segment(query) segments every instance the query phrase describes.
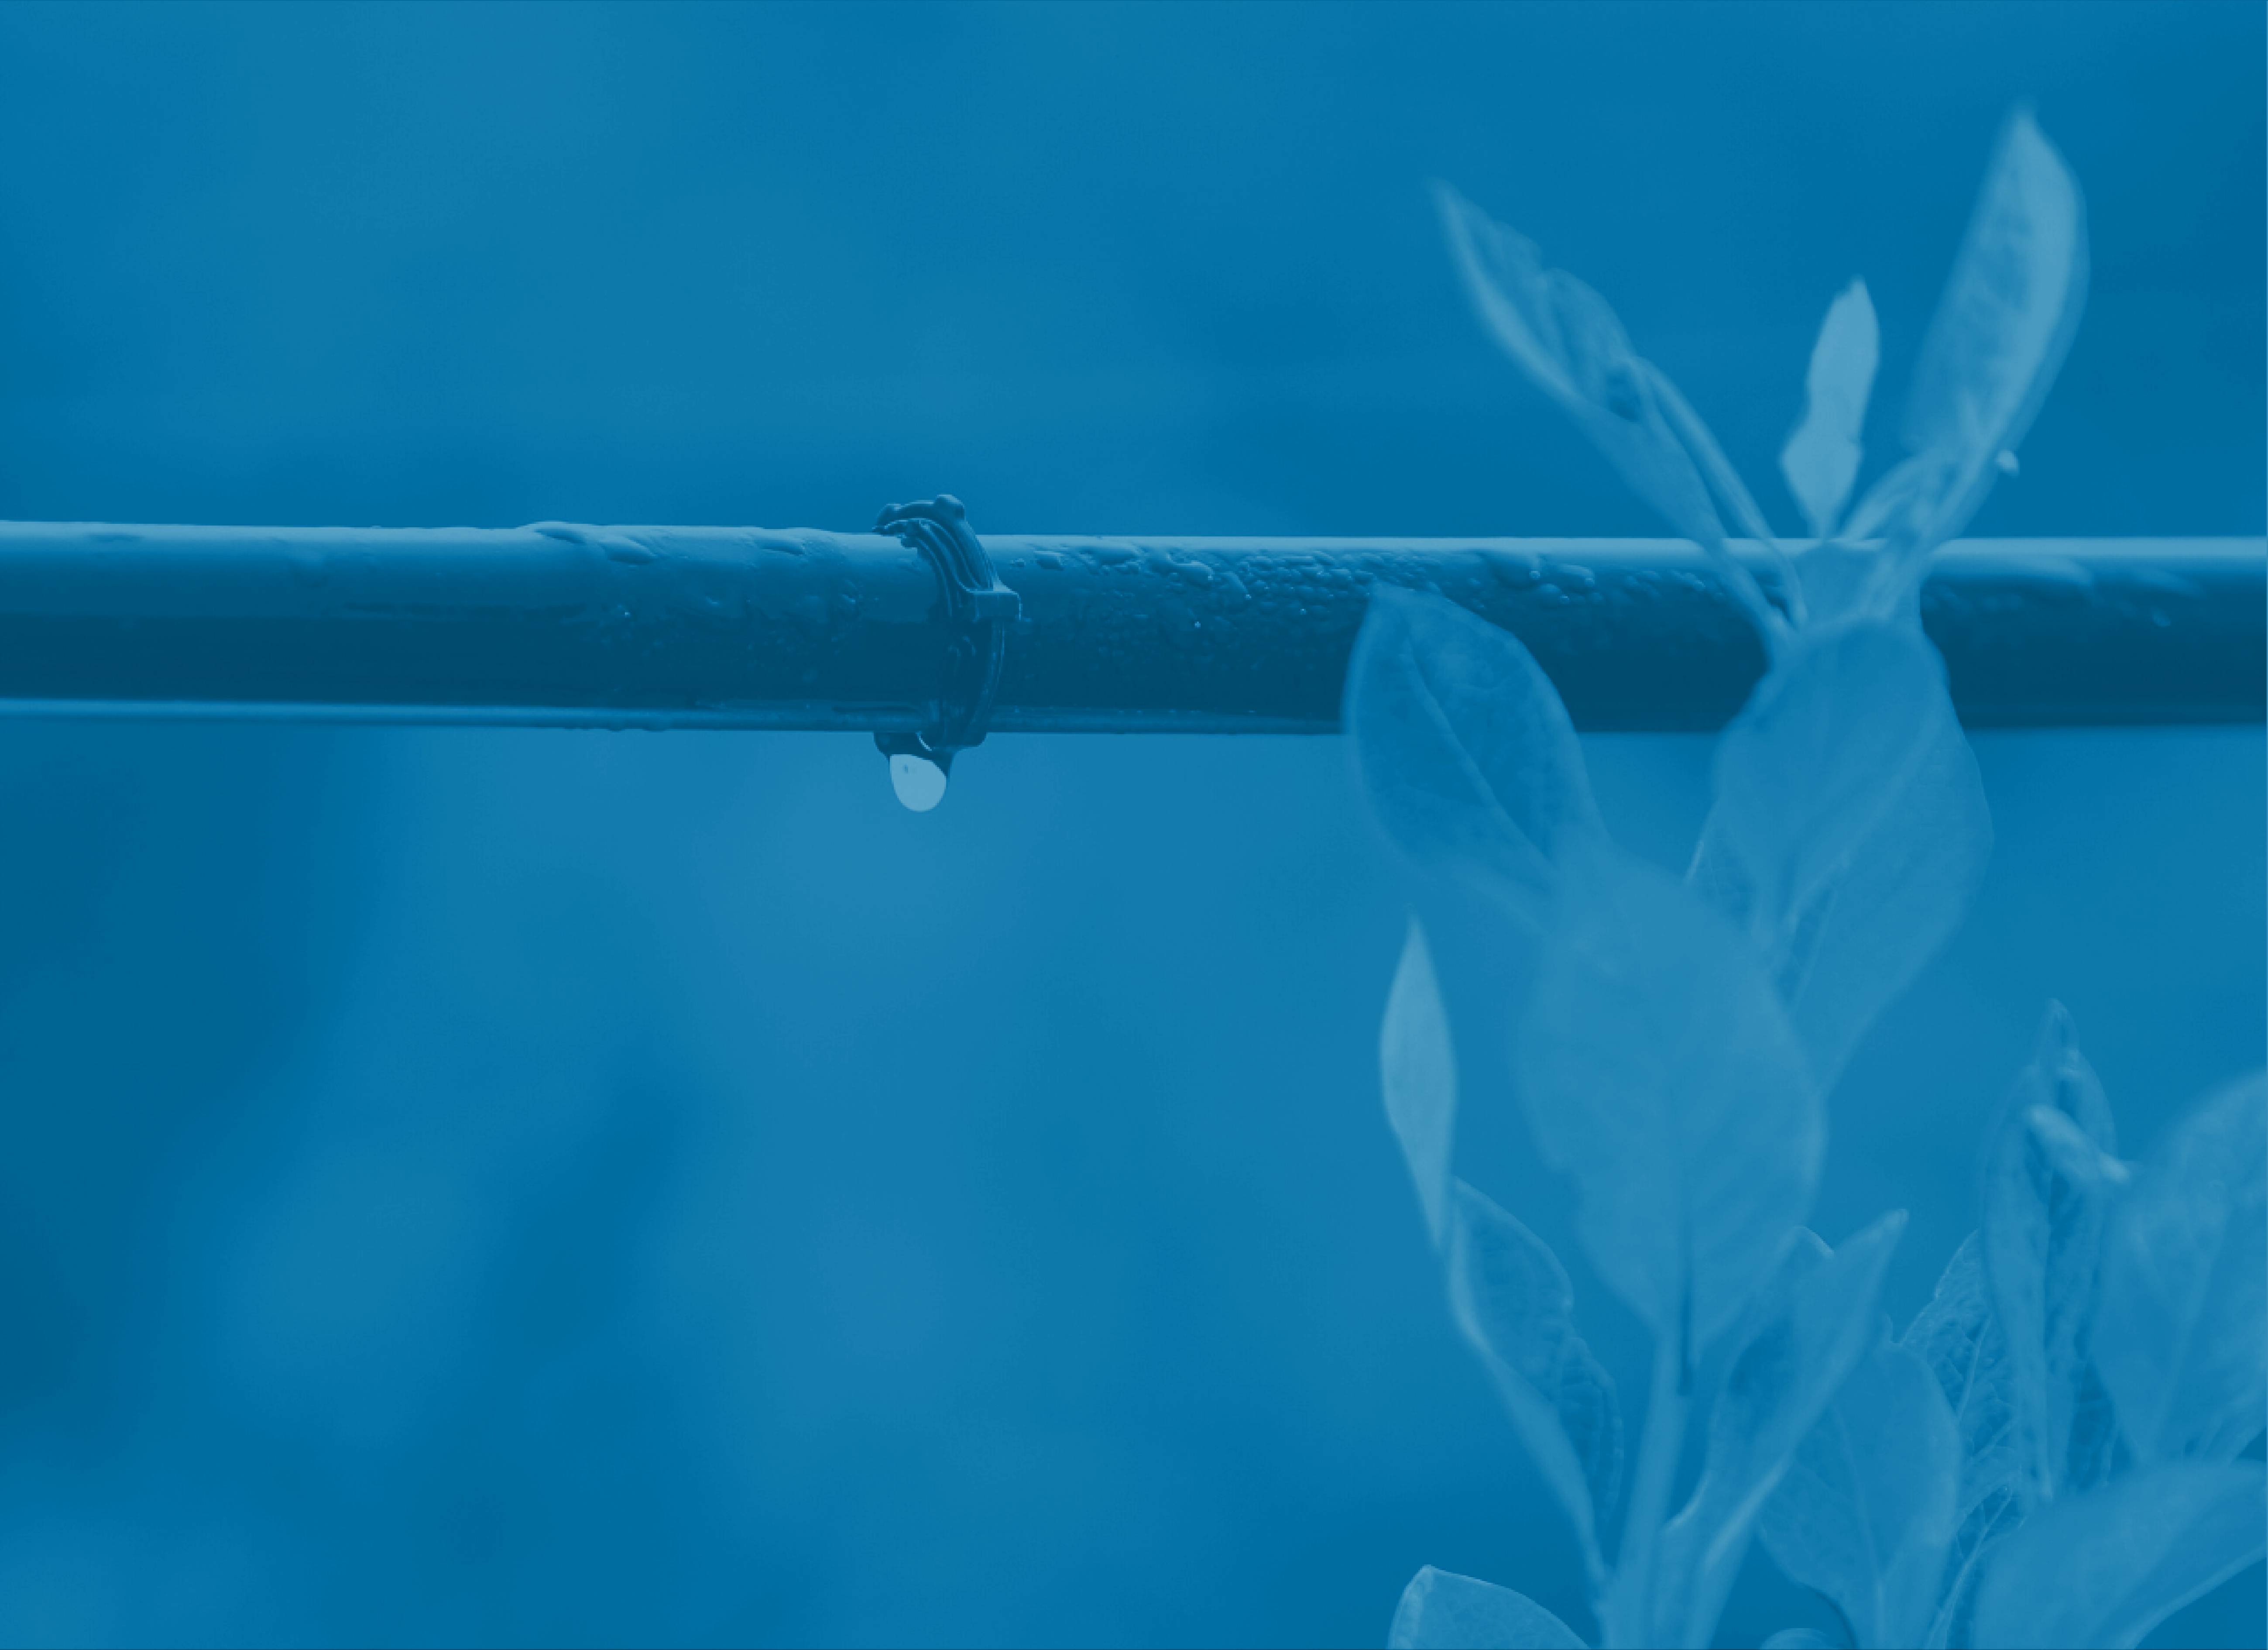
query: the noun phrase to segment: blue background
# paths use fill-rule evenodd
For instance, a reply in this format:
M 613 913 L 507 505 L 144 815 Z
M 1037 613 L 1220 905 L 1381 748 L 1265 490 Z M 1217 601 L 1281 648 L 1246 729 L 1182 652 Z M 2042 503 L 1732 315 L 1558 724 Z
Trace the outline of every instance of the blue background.
M 900 811 L 863 737 L 0 724 L 0 1639 L 68 1641 L 1380 1642 L 1399 1587 L 1422 1562 L 1495 1578 L 1583 1620 L 1568 1542 L 1453 1331 L 1374 1086 L 1375 1026 L 1408 909 L 1433 928 L 1469 1081 L 1463 1169 L 1568 1254 L 1588 1328 L 1628 1389 L 1643 1368 L 1638 1332 L 1574 1260 L 1565 1194 L 1534 1165 L 1507 1089 L 1500 1026 L 1521 967 L 1501 932 L 1390 861 L 1361 820 L 1338 740 L 1000 737 L 967 758 L 938 814 Z M 0 516 L 241 523 L 739 522 L 860 528 L 883 502 L 952 490 L 989 531 L 1646 534 L 1660 529 L 1469 321 L 1430 218 L 1424 180 L 1447 177 L 1605 291 L 1792 531 L 1772 465 L 1827 299 L 1863 274 L 1885 330 L 1877 456 L 2002 112 L 2028 94 L 2089 195 L 2093 298 L 2066 372 L 1977 534 L 2260 534 L 2264 527 L 2264 11 L 2259 6 L 0 8 Z M 1890 1204 L 1915 1212 L 1889 1291 L 1903 1322 L 1968 1226 L 1979 1133 L 2051 994 L 2069 1003 L 2136 1151 L 2201 1086 L 2263 1058 L 2263 740 L 2259 729 L 1984 736 L 1999 856 L 1966 931 L 1862 1046 L 1839 1092 L 1816 1225 L 1833 1241 Z M 1588 741 L 1610 821 L 1642 852 L 1680 861 L 1702 809 L 1703 742 L 1628 737 Z M 2258 1569 L 2161 1632 L 2163 1642 L 2263 1644 Z M 1724 1623 L 1727 1644 L 1821 1616 L 1756 1557 Z

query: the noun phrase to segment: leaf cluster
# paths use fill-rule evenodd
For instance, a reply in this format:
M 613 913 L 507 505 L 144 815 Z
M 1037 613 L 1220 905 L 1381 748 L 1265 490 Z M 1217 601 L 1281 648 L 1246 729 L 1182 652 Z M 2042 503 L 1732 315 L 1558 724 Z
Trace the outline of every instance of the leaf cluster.
M 1454 1173 L 1457 1062 L 1423 933 L 1412 924 L 1381 1032 L 1384 1100 L 1446 1271 L 1451 1311 L 1576 1533 L 1602 1644 L 1706 1645 L 1752 1537 L 1837 1606 L 1853 1644 L 2123 1643 L 2259 1552 L 2260 1473 L 2235 1457 L 2259 1429 L 2262 1394 L 2262 1091 L 2257 1080 L 2206 1101 L 2146 1168 L 2117 1160 L 2107 1107 L 2057 1015 L 1993 1139 L 1985 1219 L 1916 1323 L 1894 1341 L 1875 1300 L 1904 1217 L 1893 1212 L 1833 1250 L 1804 1227 L 1826 1143 L 1825 1095 L 1865 1028 L 1957 926 L 1991 851 L 1990 816 L 1916 600 L 1926 556 L 1967 520 L 2036 412 L 2075 328 L 2087 270 L 2082 207 L 2062 161 L 2021 109 L 2006 125 L 1908 398 L 1908 454 L 1845 515 L 1878 350 L 1872 307 L 1856 282 L 1830 307 L 1781 469 L 1819 541 L 1791 556 L 1674 385 L 1634 351 L 1605 300 L 1443 185 L 1438 194 L 1452 252 L 1486 329 L 1674 526 L 1702 545 L 1766 641 L 1771 667 L 1716 749 L 1711 810 L 1684 879 L 1636 861 L 1609 838 L 1558 694 L 1518 640 L 1440 598 L 1380 588 L 1351 665 L 1346 716 L 1372 812 L 1398 848 L 1507 912 L 1536 950 L 1535 988 L 1512 1016 L 1515 1075 L 1541 1154 L 1578 1190 L 1577 1234 L 1595 1273 L 1653 1335 L 1652 1386 L 1632 1451 L 1616 1384 L 1579 1333 L 1566 1271 L 1533 1231 Z M 1391 1630 L 1394 1645 L 1581 1645 L 1572 1629 L 1516 1592 L 1426 1567 L 1407 1588 Z M 1774 569 L 1775 600 L 1723 528 L 1728 514 Z M 1681 1453 L 1699 1430 L 1700 1477 L 1676 1506 Z
M 1889 1354 L 1933 1378 L 1901 1393 L 1852 1382 L 1808 1440 L 1761 1531 L 1768 1551 L 1787 1573 L 1837 1601 L 1858 1645 L 2132 1646 L 2168 1614 L 2259 1559 L 2268 1542 L 2261 1466 L 2237 1457 L 2261 1434 L 2268 1403 L 2268 1086 L 2257 1073 L 2204 1096 L 2143 1164 L 2118 1160 L 2111 1110 L 2058 1005 L 2050 1007 L 2032 1062 L 2016 1080 L 1989 1140 L 1981 1226 L 1954 1256 L 1933 1296 Z

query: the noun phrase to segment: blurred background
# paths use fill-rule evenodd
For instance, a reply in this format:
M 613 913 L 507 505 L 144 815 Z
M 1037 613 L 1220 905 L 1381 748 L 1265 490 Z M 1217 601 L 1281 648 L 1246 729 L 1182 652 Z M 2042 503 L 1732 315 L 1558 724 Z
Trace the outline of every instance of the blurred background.
M 1559 1243 L 1594 1345 L 1638 1386 L 1638 1331 L 1575 1262 L 1565 1192 L 1535 1166 L 1507 1086 L 1501 1027 L 1521 963 L 1502 932 L 1391 862 L 1360 817 L 1339 740 L 999 737 L 964 759 L 938 814 L 904 813 L 864 737 L 10 723 L 0 746 L 0 1639 L 27 1642 L 1380 1643 L 1402 1584 L 1427 1561 L 1521 1587 L 1587 1627 L 1567 1540 L 1454 1331 L 1375 1088 L 1375 1026 L 1409 910 L 1433 928 L 1468 1078 L 1463 1171 Z M 1617 534 L 1661 530 L 1468 319 L 1423 189 L 1446 177 L 1603 291 L 1793 532 L 1773 464 L 1829 298 L 1862 274 L 1885 329 L 1871 473 L 1888 462 L 1904 380 L 2003 112 L 2027 95 L 2088 191 L 2095 280 L 2070 364 L 1977 534 L 2259 534 L 2264 529 L 2264 10 L 2257 4 L 1912 4 L 1889 6 L 10 6 L 0 10 L 0 516 L 29 519 L 500 526 L 540 519 L 864 527 L 884 502 L 954 490 L 987 531 Z M 2264 748 L 2259 728 L 1983 736 L 1999 848 L 1966 931 L 1865 1042 L 1840 1088 L 1816 1226 L 1832 1242 L 1892 1204 L 1914 1211 L 1889 1301 L 1903 1324 L 1970 1225 L 1980 1133 L 2051 995 L 2069 1003 L 2135 1153 L 2198 1090 L 2264 1057 Z M 1702 812 L 1705 743 L 1629 736 L 1588 741 L 1609 821 L 1641 852 L 1681 862 Z M 2165 1644 L 2262 1645 L 2258 1568 L 2161 1629 Z M 1756 1555 L 1724 1622 L 1727 1645 L 1823 1617 Z

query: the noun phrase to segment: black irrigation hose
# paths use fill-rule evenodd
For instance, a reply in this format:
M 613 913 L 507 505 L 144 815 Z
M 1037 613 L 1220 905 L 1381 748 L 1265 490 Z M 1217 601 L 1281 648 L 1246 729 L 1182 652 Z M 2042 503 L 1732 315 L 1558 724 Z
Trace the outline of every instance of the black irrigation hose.
M 579 726 L 857 729 L 901 735 L 939 725 L 939 701 L 967 672 L 973 622 L 1005 629 L 986 726 L 993 732 L 1334 732 L 1344 669 L 1370 589 L 1378 580 L 1439 591 L 1521 636 L 1557 683 L 1579 727 L 1600 730 L 1707 730 L 1731 716 L 1762 669 L 1760 646 L 1694 548 L 1677 541 L 1111 538 L 986 534 L 979 542 L 1007 591 L 980 621 L 946 598 L 935 549 L 880 534 L 748 528 L 536 526 L 510 530 L 264 528 L 0 523 L 0 710 L 19 714 L 181 715 Z M 1972 540 L 1941 553 L 1924 593 L 1925 624 L 1947 659 L 1955 704 L 1972 727 L 2264 721 L 2264 542 L 2247 540 Z

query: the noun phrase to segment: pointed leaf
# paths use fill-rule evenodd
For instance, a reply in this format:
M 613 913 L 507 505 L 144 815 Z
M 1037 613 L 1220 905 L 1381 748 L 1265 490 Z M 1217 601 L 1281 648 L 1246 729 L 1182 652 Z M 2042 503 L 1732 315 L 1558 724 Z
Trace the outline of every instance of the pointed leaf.
M 1710 1418 L 1703 1475 L 1685 1508 L 1664 1528 L 1654 1591 L 1654 1644 L 1707 1644 L 1745 1553 L 1757 1518 L 1800 1446 L 1879 1333 L 1875 1305 L 1883 1272 L 1906 1224 L 1903 1211 L 1874 1222 L 1822 1263 L 1782 1274 L 1796 1278 L 1786 1307 L 1734 1359 Z
M 1926 1643 L 1939 1646 L 1948 1644 L 1956 1617 L 1965 1619 L 1977 1575 L 1989 1546 L 2017 1524 L 2023 1512 L 2016 1484 L 2020 1466 L 2009 1359 L 1984 1271 L 1979 1236 L 1971 1233 L 1951 1260 L 1931 1300 L 1918 1315 L 1900 1343 L 1923 1359 L 1936 1378 L 1955 1418 L 1960 1461 L 1955 1512 L 1955 1530 L 1949 1548 L 1939 1609 Z
M 1928 1364 L 1909 1349 L 1885 1343 L 1858 1366 L 1807 1437 L 1759 1519 L 1758 1534 L 1773 1559 L 1791 1580 L 1823 1594 L 1837 1604 L 1864 1647 L 1918 1644 L 1930 1625 L 1954 1525 L 1961 1447 L 1955 1418 Z
M 2268 1401 L 2268 1083 L 2257 1073 L 2211 1094 L 2182 1119 L 2113 1212 L 2104 1241 L 2095 1359 L 2117 1407 L 2121 1431 L 2144 1462 L 2191 1457 L 2215 1463 L 2231 1459 L 2261 1431 Z
M 1955 1420 L 1962 1463 L 1955 1513 L 1964 1521 L 2012 1480 L 2018 1461 L 2007 1356 L 1984 1272 L 1978 1236 L 1971 1233 L 1948 1264 L 1932 1299 L 1918 1315 L 1900 1343 L 1922 1359 L 1937 1380 Z
M 1808 1227 L 1796 1226 L 1789 1231 L 1779 1253 L 1716 1347 L 1725 1354 L 1729 1365 L 1765 1333 L 1781 1324 L 1795 1308 L 1805 1287 L 1833 1260 L 1835 1252 Z
M 1932 697 L 1922 757 L 1873 829 L 1855 847 L 1846 866 L 1799 917 L 1778 979 L 1823 1090 L 1831 1086 L 1859 1039 L 1887 1005 L 1908 986 L 1960 924 L 1984 877 L 1994 836 L 1975 756 L 1941 688 Z
M 1457 1076 L 1449 1028 L 1421 928 L 1413 917 L 1390 992 L 1381 1035 L 1381 1063 L 1386 1111 L 1416 1184 L 1432 1241 L 1439 1249 L 1447 1236 L 1450 1170 L 1457 1092 Z
M 1697 881 L 1739 893 L 1728 908 L 1769 955 L 1785 958 L 1799 920 L 1843 877 L 1930 755 L 1936 709 L 1945 693 L 1942 661 L 1914 627 L 1869 621 L 1802 631 L 1719 740 L 1713 764 L 1713 805 L 1697 853 Z
M 1533 926 L 1547 924 L 1561 883 L 1557 863 L 1571 853 L 1596 852 L 1607 841 L 1574 734 L 1556 689 L 1516 637 L 1440 598 L 1381 586 L 1373 596 L 1349 668 L 1346 716 L 1370 809 L 1390 840 L 1419 865 L 1461 878 Z
M 1909 397 L 1904 434 L 1916 459 L 1881 479 L 1845 529 L 1853 538 L 1881 531 L 1897 541 L 1908 562 L 1960 531 L 1999 472 L 1999 455 L 2018 446 L 2063 361 L 2083 306 L 2088 262 L 2083 204 L 2074 179 L 2026 109 L 2019 108 L 2004 125 L 1955 264 L 1926 336 Z
M 1531 1650 L 1586 1650 L 1585 1642 L 1554 1615 L 1515 1591 L 1427 1565 L 1420 1570 L 1404 1591 L 1388 1632 L 1389 1650 L 1487 1650 L 1499 1646 Z
M 1906 411 L 1905 433 L 1911 450 L 1956 453 L 1964 469 L 1992 470 L 2000 452 L 2015 448 L 2067 350 L 2084 297 L 2088 260 L 2083 203 L 2074 178 L 2026 108 L 2018 108 L 2005 123 L 1962 247 L 1923 345 Z
M 1791 1007 L 1822 1088 L 1832 1083 L 1858 1039 L 1883 1005 L 1907 985 L 1960 923 L 1991 856 L 1991 822 L 1976 765 L 1946 693 L 1941 661 L 1911 623 L 1862 621 L 1813 627 L 1800 634 L 1720 742 L 1716 771 L 1718 802 L 1705 827 L 1690 879 L 1774 955 L 1777 985 Z
M 1450 1294 L 1456 1321 L 1492 1374 L 1524 1442 L 1576 1528 L 1594 1578 L 1604 1579 L 1595 1530 L 1613 1506 L 1622 1461 L 1622 1425 L 1615 1384 L 1573 1327 L 1572 1291 L 1565 1272 L 1548 1246 L 1510 1214 L 1461 1180 L 1455 1182 L 1454 1234 L 1450 1258 Z
M 1514 1055 L 1535 1134 L 1548 1160 L 1580 1187 L 1579 1234 L 1602 1278 L 1690 1366 L 1700 1349 L 1733 1317 L 1808 1205 L 1823 1146 L 1824 1118 L 1799 1044 L 1749 947 L 1697 897 L 1646 865 L 1618 860 L 1601 868 L 1547 943 Z
M 2152 1468 L 2041 1512 L 1998 1549 L 1979 1591 L 1972 1642 L 1985 1650 L 1999 1646 L 2132 1646 L 2166 1617 L 2259 1560 L 2268 1547 L 2268 1506 L 2260 1464 L 2248 1462 L 2214 1466 L 2180 1462 Z
M 2110 1198 L 2103 1190 L 2064 1175 L 2028 1117 L 2036 1107 L 2058 1110 L 2104 1153 L 2116 1149 L 2109 1108 L 2091 1070 L 2070 1042 L 2068 1017 L 2058 1007 L 2051 1009 L 2034 1063 L 2020 1075 L 1987 1152 L 1981 1249 L 1994 1307 L 2009 1353 L 2014 1410 L 2022 1470 L 2017 1484 L 2028 1507 L 2052 1499 L 2069 1484 L 2090 1482 L 2108 1468 L 2110 1440 L 2106 1403 L 2089 1362 L 2090 1330 L 2102 1233 Z
M 1879 337 L 1875 314 L 1863 281 L 1855 280 L 1830 305 L 1811 356 L 1806 383 L 1807 399 L 1803 415 L 1779 456 L 1783 474 L 1816 540 L 1830 538 L 1853 484 L 1862 456 L 1861 432 L 1879 357 Z

